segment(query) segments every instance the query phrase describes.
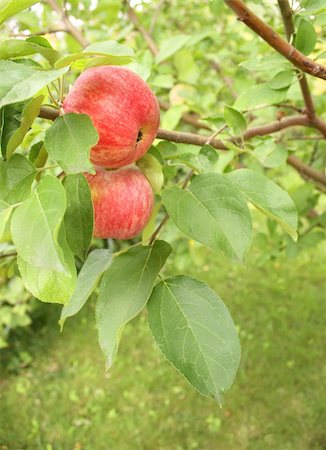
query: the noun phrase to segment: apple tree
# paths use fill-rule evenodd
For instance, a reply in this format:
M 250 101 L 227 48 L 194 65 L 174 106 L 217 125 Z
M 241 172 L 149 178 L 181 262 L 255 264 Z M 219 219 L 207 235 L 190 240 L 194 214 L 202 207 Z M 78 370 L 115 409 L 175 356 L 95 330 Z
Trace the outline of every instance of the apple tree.
M 0 5 L 1 40 L 0 47 L 0 254 L 2 282 L 18 278 L 30 295 L 43 302 L 62 304 L 60 327 L 80 310 L 95 292 L 98 339 L 108 369 L 114 363 L 125 325 L 146 307 L 150 331 L 164 357 L 201 393 L 221 403 L 224 392 L 230 388 L 240 363 L 240 346 L 236 328 L 225 304 L 209 286 L 184 274 L 171 277 L 166 275 L 165 262 L 179 256 L 181 248 L 187 248 L 187 260 L 195 257 L 188 248 L 208 248 L 237 263 L 244 263 L 253 238 L 253 211 L 261 213 L 267 220 L 255 234 L 264 245 L 267 256 L 275 258 L 280 251 L 295 255 L 306 245 L 316 245 L 324 236 L 325 214 L 320 213 L 321 194 L 326 188 L 326 178 L 324 174 L 326 126 L 323 116 L 326 109 L 326 69 L 322 63 L 326 56 L 321 47 L 326 15 L 324 1 L 312 0 L 267 2 L 227 0 L 188 1 L 184 0 L 152 1 L 1 0 Z M 296 179 L 294 185 L 287 181 L 287 173 Z M 157 120 L 161 109 L 161 129 Z

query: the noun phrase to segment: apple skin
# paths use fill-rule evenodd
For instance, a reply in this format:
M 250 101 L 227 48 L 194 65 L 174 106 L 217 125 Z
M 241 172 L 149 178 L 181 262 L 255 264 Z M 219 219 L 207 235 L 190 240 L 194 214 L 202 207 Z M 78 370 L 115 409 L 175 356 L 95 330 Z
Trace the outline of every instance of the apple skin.
M 84 174 L 90 186 L 94 211 L 95 222 L 94 231 L 94 237 L 101 238 L 112 238 L 122 240 L 126 240 L 134 237 L 141 232 L 149 220 L 153 207 L 154 201 L 154 197 L 152 189 L 147 179 L 139 169 L 135 168 L 125 168 L 112 171 L 97 170 L 95 175 Z
M 111 168 L 117 168 L 128 165 L 139 159 L 148 150 L 156 136 L 159 125 L 160 113 L 158 101 L 146 83 L 136 74 L 129 69 L 118 66 L 100 66 L 88 69 L 81 74 L 64 100 L 63 107 L 64 112 L 84 113 L 90 116 L 99 135 L 99 141 L 91 150 L 90 160 L 96 165 Z

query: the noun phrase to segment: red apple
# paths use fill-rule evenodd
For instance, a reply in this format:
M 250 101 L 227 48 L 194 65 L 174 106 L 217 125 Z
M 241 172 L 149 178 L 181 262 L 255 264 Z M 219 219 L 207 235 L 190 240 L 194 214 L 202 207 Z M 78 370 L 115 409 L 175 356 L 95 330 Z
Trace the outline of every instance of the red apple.
M 90 186 L 94 210 L 95 219 L 94 236 L 100 238 L 113 238 L 123 240 L 129 239 L 137 235 L 144 228 L 148 221 L 152 211 L 154 200 L 154 196 L 150 185 L 145 176 L 136 168 L 124 168 L 112 171 L 97 170 L 95 175 L 85 174 Z
M 156 136 L 159 125 L 159 106 L 156 98 L 146 83 L 136 74 L 129 69 L 117 66 L 101 66 L 88 69 L 79 76 L 64 101 L 63 106 L 64 112 L 84 113 L 90 116 L 99 135 L 99 141 L 91 150 L 91 161 L 96 165 L 112 168 L 117 168 L 128 165 L 140 158 L 149 148 Z

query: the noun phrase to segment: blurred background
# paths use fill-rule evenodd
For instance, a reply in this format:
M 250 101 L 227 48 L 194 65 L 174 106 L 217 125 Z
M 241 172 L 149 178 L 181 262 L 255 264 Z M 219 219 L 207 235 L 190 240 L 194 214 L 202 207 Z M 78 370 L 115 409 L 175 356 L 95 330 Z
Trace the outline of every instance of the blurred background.
M 1 320 L 14 327 L 6 349 L 2 351 L 0 430 L 2 449 L 117 449 L 121 450 L 138 449 L 256 449 L 321 450 L 326 448 L 325 419 L 325 361 L 323 349 L 325 334 L 325 247 L 306 249 L 297 257 L 290 260 L 283 256 L 276 259 L 268 259 L 263 249 L 254 244 L 245 267 L 236 265 L 205 250 L 201 255 L 201 261 L 192 262 L 188 253 L 193 251 L 193 243 L 187 243 L 188 249 L 180 249 L 178 265 L 188 265 L 187 273 L 209 283 L 225 301 L 238 328 L 242 347 L 242 361 L 236 381 L 225 397 L 222 410 L 214 401 L 198 395 L 161 356 L 149 332 L 145 312 L 126 326 L 116 363 L 108 373 L 104 369 L 104 360 L 97 343 L 93 304 L 92 300 L 77 317 L 68 321 L 61 335 L 58 326 L 60 307 L 29 300 L 24 303 L 26 296 L 19 279 L 15 277 L 1 287 Z M 170 266 L 167 273 L 179 273 L 180 267 Z M 16 311 L 10 321 L 8 302 Z M 31 323 L 23 328 L 15 328 L 19 323 Z M 29 314 L 17 313 L 26 307 Z
M 296 244 L 277 226 L 252 209 L 255 230 L 253 242 L 245 267 L 230 261 L 181 236 L 172 225 L 168 225 L 162 237 L 173 243 L 174 257 L 165 268 L 166 275 L 186 273 L 208 283 L 223 299 L 237 325 L 242 347 L 242 361 L 235 383 L 225 397 L 223 408 L 196 393 L 161 356 L 149 332 L 145 311 L 126 326 L 115 365 L 108 373 L 104 369 L 104 360 L 97 343 L 94 315 L 94 295 L 79 315 L 68 320 L 61 334 L 58 325 L 60 306 L 42 304 L 25 291 L 18 274 L 14 258 L 0 258 L 0 354 L 1 358 L 0 403 L 0 449 L 84 450 L 216 450 L 326 450 L 325 355 L 325 283 L 326 251 L 324 226 L 326 201 L 313 184 L 305 182 L 296 171 L 284 164 L 288 154 L 294 152 L 316 169 L 321 170 L 325 160 L 325 142 L 317 138 L 314 130 L 297 128 L 293 134 L 279 135 L 277 143 L 268 154 L 259 152 L 246 159 L 246 165 L 257 170 L 268 170 L 268 175 L 290 193 L 300 213 L 299 240 Z M 138 60 L 132 67 L 146 79 L 162 103 L 162 128 L 194 131 L 191 125 L 179 122 L 183 113 L 199 114 L 213 131 L 195 131 L 210 134 L 221 125 L 223 108 L 256 83 L 266 82 L 275 74 L 279 61 L 268 47 L 236 21 L 220 0 L 152 0 L 130 2 L 132 9 L 122 0 L 72 0 L 56 3 L 68 13 L 72 24 L 80 29 L 85 40 L 90 43 L 112 38 L 134 49 Z M 43 33 L 56 49 L 68 53 L 81 51 L 81 42 L 70 32 L 52 2 L 45 1 L 17 15 L 1 27 L 0 38 L 21 37 Z M 248 107 L 248 119 L 253 125 L 275 120 L 278 114 L 288 114 L 288 108 L 276 106 L 256 110 L 252 102 Z M 262 17 L 281 32 L 282 28 L 276 1 L 247 2 Z M 321 79 L 309 80 L 318 114 L 326 112 L 326 88 Z M 155 146 L 162 155 L 177 152 L 199 152 L 197 147 L 162 143 Z M 315 55 L 321 54 L 326 13 L 322 14 L 313 21 L 318 34 Z M 290 88 L 286 102 L 303 107 L 299 86 L 295 82 Z M 219 160 L 219 171 L 228 171 L 235 162 L 224 155 Z M 160 58 L 154 56 L 146 41 L 146 29 L 160 51 Z M 164 172 L 167 182 L 174 177 L 177 168 L 165 166 Z M 48 124 L 39 118 L 34 129 L 43 133 Z M 30 146 L 33 142 L 33 129 L 22 145 Z M 8 243 L 0 243 L 0 250 L 8 250 Z M 73 79 L 66 78 L 66 91 Z M 300 8 L 300 2 L 294 2 L 293 7 Z

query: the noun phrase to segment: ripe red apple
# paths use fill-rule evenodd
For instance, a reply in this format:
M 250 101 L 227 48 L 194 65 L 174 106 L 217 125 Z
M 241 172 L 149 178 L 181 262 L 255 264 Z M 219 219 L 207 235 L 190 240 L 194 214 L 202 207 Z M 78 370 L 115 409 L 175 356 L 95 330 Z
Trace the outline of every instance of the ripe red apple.
M 156 98 L 146 83 L 136 74 L 129 69 L 118 66 L 101 66 L 88 69 L 79 76 L 64 101 L 63 106 L 64 112 L 86 113 L 90 116 L 99 135 L 99 141 L 91 150 L 91 161 L 97 165 L 112 168 L 117 168 L 128 165 L 140 158 L 149 148 L 156 136 L 159 125 L 159 106 Z
M 129 239 L 137 235 L 146 225 L 150 217 L 152 210 L 154 201 L 154 197 L 151 186 L 146 178 L 140 170 L 136 168 L 125 168 L 112 171 L 97 170 L 95 175 L 85 174 L 90 186 L 94 210 L 95 219 L 94 236 L 100 238 L 113 238 L 123 240 Z

